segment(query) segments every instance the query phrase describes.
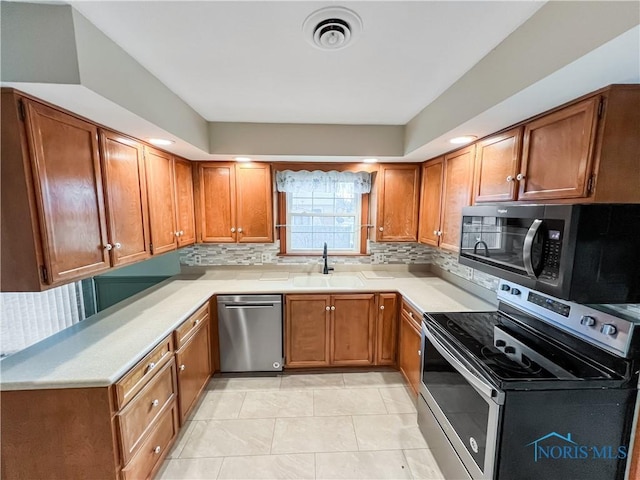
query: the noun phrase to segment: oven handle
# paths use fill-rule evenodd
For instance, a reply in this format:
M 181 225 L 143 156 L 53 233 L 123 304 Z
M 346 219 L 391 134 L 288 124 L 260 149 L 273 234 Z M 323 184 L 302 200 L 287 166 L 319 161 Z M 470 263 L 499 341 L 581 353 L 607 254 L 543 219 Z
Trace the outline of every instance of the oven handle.
M 529 275 L 534 277 L 536 276 L 532 260 L 532 255 L 533 241 L 538 232 L 538 231 L 542 224 L 542 220 L 538 219 L 535 219 L 529 229 L 525 237 L 523 245 L 523 261 L 525 269 Z
M 441 355 L 471 384 L 482 394 L 486 397 L 495 401 L 500 404 L 502 403 L 502 395 L 489 383 L 478 377 L 478 375 L 472 372 L 473 368 L 464 364 L 462 359 L 456 357 L 443 342 L 439 340 L 422 325 L 423 336 L 427 337 Z

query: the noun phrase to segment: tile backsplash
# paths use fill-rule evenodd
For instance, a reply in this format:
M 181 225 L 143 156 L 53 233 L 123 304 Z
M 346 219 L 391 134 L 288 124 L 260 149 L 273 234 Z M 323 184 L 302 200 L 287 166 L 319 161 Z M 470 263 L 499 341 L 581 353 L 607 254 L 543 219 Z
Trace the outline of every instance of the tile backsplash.
M 425 265 L 432 264 L 490 290 L 496 291 L 498 286 L 498 278 L 459 264 L 457 260 L 457 254 L 442 251 L 419 243 L 401 242 L 370 242 L 369 247 L 370 254 L 358 256 L 342 256 L 329 254 L 330 264 L 347 265 L 407 265 L 416 264 Z M 306 256 L 278 256 L 280 250 L 279 241 L 273 243 L 257 244 L 198 244 L 180 250 L 180 265 L 192 267 L 197 266 L 280 265 L 306 265 L 323 262 L 320 255 Z

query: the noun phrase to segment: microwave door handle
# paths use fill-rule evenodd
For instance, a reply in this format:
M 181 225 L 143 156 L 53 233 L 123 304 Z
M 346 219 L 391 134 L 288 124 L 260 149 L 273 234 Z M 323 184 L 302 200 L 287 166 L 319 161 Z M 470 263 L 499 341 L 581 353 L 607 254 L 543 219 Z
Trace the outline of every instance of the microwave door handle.
M 534 277 L 536 276 L 532 260 L 532 255 L 533 241 L 538 231 L 542 224 L 542 220 L 538 219 L 534 220 L 527 233 L 523 245 L 523 261 L 525 269 L 530 276 Z
M 438 340 L 427 330 L 423 330 L 423 332 L 436 349 L 459 373 L 483 395 L 488 398 L 492 398 L 497 396 L 497 392 L 495 393 L 495 389 L 489 384 L 481 379 L 462 363 L 462 361 L 457 358 Z

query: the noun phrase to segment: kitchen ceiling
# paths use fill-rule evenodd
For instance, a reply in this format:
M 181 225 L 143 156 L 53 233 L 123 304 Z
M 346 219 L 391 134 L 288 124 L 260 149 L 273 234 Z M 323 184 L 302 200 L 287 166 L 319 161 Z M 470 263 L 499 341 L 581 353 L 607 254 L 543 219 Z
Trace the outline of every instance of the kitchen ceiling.
M 383 161 L 423 161 L 453 149 L 449 138 L 466 134 L 484 136 L 612 83 L 640 83 L 640 3 L 621 1 L 530 2 L 526 1 L 366 1 L 330 2 L 302 1 L 148 1 L 1 2 L 2 85 L 16 88 L 139 139 L 170 138 L 176 142 L 165 149 L 193 160 L 227 160 L 237 155 L 270 161 L 357 161 L 374 156 Z M 303 31 L 304 20 L 318 9 L 329 6 L 350 8 L 362 19 L 362 27 L 346 48 L 334 51 L 319 50 L 310 44 Z
M 244 122 L 345 124 L 405 124 L 444 91 L 542 6 L 544 2 L 515 1 L 509 2 L 438 2 L 432 1 L 372 2 L 254 1 L 165 2 L 161 1 L 127 2 L 70 2 L 76 9 L 208 121 Z M 324 51 L 311 46 L 303 34 L 303 21 L 313 12 L 328 5 L 339 5 L 355 11 L 362 19 L 363 30 L 351 45 L 339 51 Z

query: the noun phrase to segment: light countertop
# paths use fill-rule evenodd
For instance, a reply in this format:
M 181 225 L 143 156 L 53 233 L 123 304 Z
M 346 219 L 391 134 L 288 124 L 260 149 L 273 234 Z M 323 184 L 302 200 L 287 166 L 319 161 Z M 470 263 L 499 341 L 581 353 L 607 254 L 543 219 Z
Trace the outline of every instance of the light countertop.
M 158 343 L 169 334 L 214 294 L 273 293 L 291 294 L 298 293 L 398 292 L 420 312 L 496 310 L 493 305 L 442 279 L 427 273 L 372 271 L 338 273 L 328 276 L 283 272 L 247 271 L 216 269 L 200 275 L 178 275 L 132 297 L 46 339 L 0 361 L 0 389 L 4 391 L 34 389 L 97 387 L 112 385 Z

